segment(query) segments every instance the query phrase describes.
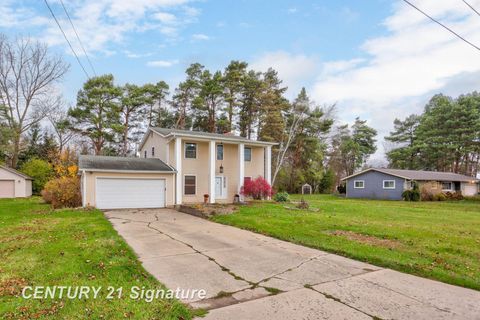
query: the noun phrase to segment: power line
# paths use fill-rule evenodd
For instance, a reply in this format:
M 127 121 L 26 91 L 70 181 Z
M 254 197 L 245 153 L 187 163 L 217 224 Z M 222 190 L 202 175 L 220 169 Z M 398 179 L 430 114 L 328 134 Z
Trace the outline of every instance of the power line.
M 88 79 L 89 78 L 90 78 L 84 67 L 74 49 L 67 37 L 60 24 L 50 6 L 47 1 L 48 0 L 44 0 L 45 3 L 49 10 L 57 25 L 62 33 L 70 48 L 76 58 L 77 61 L 81 67 Z
M 96 77 L 97 74 L 86 51 L 73 23 L 67 10 L 62 0 L 60 0 L 60 2 L 72 27 L 77 38 L 83 51 L 92 70 Z
M 421 13 L 434 22 L 438 24 L 456 36 L 460 39 L 476 49 L 480 51 L 480 47 L 477 46 L 460 35 L 442 23 L 438 21 L 417 7 L 407 0 L 402 0 L 406 3 Z
M 480 16 L 480 12 L 475 9 L 471 4 L 464 0 L 462 0 L 469 8 L 470 6 L 470 10 L 471 8 L 476 14 Z

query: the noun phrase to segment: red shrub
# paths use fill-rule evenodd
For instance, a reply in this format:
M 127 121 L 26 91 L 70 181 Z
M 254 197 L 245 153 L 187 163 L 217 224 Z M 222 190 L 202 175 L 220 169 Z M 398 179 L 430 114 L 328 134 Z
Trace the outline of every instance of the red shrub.
M 272 196 L 272 188 L 268 182 L 260 176 L 258 178 L 251 180 L 245 182 L 241 189 L 241 194 L 252 198 L 256 200 L 264 199 Z

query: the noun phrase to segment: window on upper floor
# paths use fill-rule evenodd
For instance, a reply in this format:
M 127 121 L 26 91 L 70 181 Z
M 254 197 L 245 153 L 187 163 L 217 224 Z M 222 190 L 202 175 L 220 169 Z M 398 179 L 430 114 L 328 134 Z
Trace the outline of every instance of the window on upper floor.
M 185 158 L 188 159 L 196 159 L 197 153 L 197 144 L 195 143 L 185 143 Z
M 144 154 L 144 158 L 147 158 L 147 151 L 145 149 Z
M 151 154 L 153 158 L 155 155 L 155 149 L 153 146 L 151 149 Z
M 252 155 L 252 149 L 249 147 L 245 147 L 244 150 L 244 161 L 251 161 Z
M 217 154 L 216 159 L 219 160 L 223 160 L 224 152 L 224 148 L 223 144 L 218 144 L 217 147 Z

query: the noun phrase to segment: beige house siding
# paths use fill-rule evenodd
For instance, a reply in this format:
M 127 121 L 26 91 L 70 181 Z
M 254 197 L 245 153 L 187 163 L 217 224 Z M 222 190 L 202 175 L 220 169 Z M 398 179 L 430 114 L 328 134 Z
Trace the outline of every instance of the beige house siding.
M 147 153 L 147 158 L 157 158 L 167 163 L 169 162 L 168 155 L 168 143 L 166 139 L 153 132 L 150 132 L 148 137 L 145 142 L 140 151 L 140 157 L 145 158 L 145 150 Z M 152 147 L 156 148 L 154 156 L 152 156 Z
M 250 147 L 252 150 L 252 157 L 251 161 L 245 161 L 245 167 L 244 176 L 246 177 L 250 177 L 253 179 L 257 178 L 259 176 L 264 177 L 264 170 L 265 172 L 264 163 L 264 149 L 263 147 L 259 147 L 251 146 L 246 145 L 246 147 Z
M 166 206 L 172 206 L 175 204 L 174 197 L 174 174 L 162 173 L 138 173 L 116 172 L 90 172 L 92 171 L 82 174 L 82 192 L 84 192 L 85 197 L 84 202 L 84 206 L 96 206 L 96 201 L 95 197 L 96 191 L 95 189 L 96 185 L 96 178 L 99 177 L 127 178 L 149 178 L 154 179 L 156 178 L 165 179 L 165 184 L 166 190 L 165 196 Z
M 209 158 L 209 143 L 207 142 L 182 139 L 182 148 L 181 152 L 182 166 L 182 194 L 183 192 L 182 201 L 184 203 L 194 203 L 203 202 L 203 195 L 209 193 L 209 172 L 208 168 Z M 187 175 L 192 175 L 196 176 L 196 195 L 184 195 L 184 177 Z M 189 159 L 185 158 L 185 143 L 196 143 L 197 145 L 196 159 Z
M 32 195 L 32 181 L 2 168 L 0 168 L 0 180 L 9 181 L 14 181 L 14 188 L 15 192 L 14 197 L 28 197 Z

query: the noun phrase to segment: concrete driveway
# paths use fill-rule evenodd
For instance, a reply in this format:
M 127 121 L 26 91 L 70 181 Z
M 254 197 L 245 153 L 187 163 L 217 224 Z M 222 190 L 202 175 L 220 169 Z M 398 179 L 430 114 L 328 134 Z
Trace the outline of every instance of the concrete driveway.
M 153 209 L 149 210 L 123 210 L 109 211 L 105 214 L 119 233 L 136 252 L 147 271 L 171 289 L 204 289 L 207 293 L 207 299 L 184 299 L 194 308 L 204 308 L 210 310 L 205 319 L 338 319 L 480 319 L 480 292 L 450 285 L 378 267 L 339 256 L 293 244 L 232 227 L 219 224 L 168 209 Z

